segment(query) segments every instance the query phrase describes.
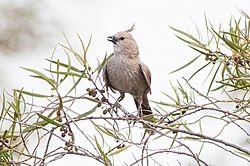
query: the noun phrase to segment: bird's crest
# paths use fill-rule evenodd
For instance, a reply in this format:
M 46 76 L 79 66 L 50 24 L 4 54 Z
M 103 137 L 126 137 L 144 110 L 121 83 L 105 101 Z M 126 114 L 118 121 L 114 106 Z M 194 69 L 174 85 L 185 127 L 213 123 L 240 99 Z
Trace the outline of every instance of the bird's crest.
M 126 31 L 126 32 L 130 32 L 134 30 L 135 28 L 135 24 L 133 24 L 132 27 L 127 30 Z

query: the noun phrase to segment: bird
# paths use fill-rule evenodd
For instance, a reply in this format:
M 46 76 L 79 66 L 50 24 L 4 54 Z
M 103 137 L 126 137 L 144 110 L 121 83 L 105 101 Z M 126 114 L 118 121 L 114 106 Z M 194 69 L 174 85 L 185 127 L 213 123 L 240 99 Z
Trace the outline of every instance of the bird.
M 116 100 L 119 102 L 123 100 L 126 92 L 133 96 L 134 101 L 138 112 L 139 117 L 151 116 L 152 112 L 147 95 L 150 93 L 151 95 L 151 73 L 149 69 L 139 58 L 139 51 L 137 43 L 133 37 L 130 33 L 134 28 L 134 24 L 129 30 L 121 31 L 112 36 L 108 36 L 107 40 L 113 43 L 114 52 L 113 55 L 105 65 L 103 69 L 103 78 L 106 86 L 112 90 L 112 92 L 118 91 L 120 93 L 120 97 Z

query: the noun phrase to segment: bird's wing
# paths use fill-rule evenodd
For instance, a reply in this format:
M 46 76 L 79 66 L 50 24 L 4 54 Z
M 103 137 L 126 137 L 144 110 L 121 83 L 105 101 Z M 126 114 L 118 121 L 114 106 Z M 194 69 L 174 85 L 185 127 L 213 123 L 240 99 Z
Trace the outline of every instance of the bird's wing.
M 107 88 L 108 86 L 114 94 L 115 92 L 115 91 L 113 87 L 110 82 L 107 70 L 107 66 L 106 65 L 103 69 L 103 79 Z
M 142 72 L 148 86 L 150 94 L 151 92 L 151 74 L 149 69 L 145 64 L 141 62 L 140 64 L 140 68 Z

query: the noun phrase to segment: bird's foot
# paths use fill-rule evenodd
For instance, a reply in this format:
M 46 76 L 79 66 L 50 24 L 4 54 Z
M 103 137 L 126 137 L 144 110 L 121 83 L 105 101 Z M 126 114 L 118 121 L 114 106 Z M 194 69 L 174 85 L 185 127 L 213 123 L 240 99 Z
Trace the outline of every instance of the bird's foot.
M 137 111 L 137 117 L 143 118 L 143 113 L 141 108 L 139 107 Z
M 119 109 L 117 108 L 122 108 L 121 104 L 117 101 L 113 104 L 113 108 Z

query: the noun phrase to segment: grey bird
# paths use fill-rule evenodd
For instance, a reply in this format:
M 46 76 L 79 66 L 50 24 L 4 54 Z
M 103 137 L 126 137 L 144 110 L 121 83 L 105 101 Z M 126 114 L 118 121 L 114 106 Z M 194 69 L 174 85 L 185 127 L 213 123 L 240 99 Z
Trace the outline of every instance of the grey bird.
M 151 115 L 152 113 L 151 107 L 150 107 L 147 95 L 150 91 L 151 94 L 151 74 L 149 69 L 139 58 L 139 52 L 138 47 L 136 42 L 130 33 L 134 29 L 134 25 L 133 27 L 126 31 L 122 31 L 117 33 L 113 36 L 109 36 L 107 39 L 113 43 L 114 50 L 114 54 L 106 64 L 103 70 L 103 78 L 106 85 L 108 87 L 114 92 L 115 90 L 120 92 L 120 96 L 117 101 L 123 100 L 125 96 L 125 92 L 131 94 L 133 97 L 140 117 L 147 115 Z

